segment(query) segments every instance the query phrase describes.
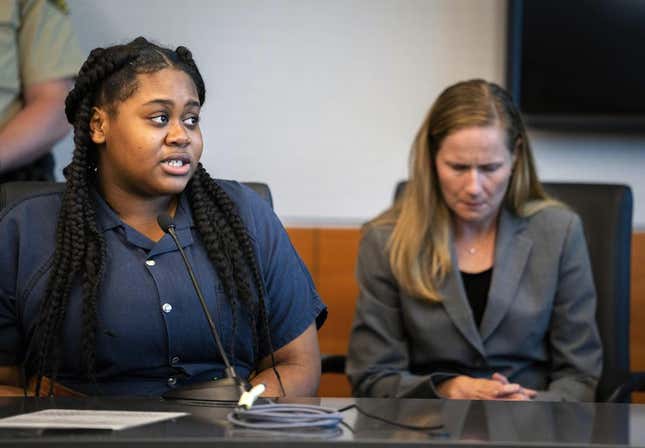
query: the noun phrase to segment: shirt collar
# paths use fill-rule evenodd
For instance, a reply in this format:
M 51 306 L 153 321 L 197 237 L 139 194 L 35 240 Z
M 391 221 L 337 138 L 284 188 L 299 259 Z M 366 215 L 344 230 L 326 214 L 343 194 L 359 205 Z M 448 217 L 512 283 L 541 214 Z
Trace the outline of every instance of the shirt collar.
M 96 218 L 99 229 L 102 233 L 120 226 L 123 227 L 123 223 L 116 213 L 107 203 L 104 198 L 100 195 L 96 189 L 92 189 L 92 195 L 96 205 Z
M 139 232 L 122 221 L 118 215 L 95 189 L 93 193 L 95 201 L 97 205 L 96 210 L 98 227 L 102 233 L 106 233 L 107 231 L 117 229 L 129 243 L 148 252 L 150 257 L 177 250 L 175 243 L 169 235 L 165 235 L 157 242 L 151 240 Z M 179 197 L 174 219 L 175 226 L 177 237 L 181 246 L 185 248 L 193 244 L 192 228 L 194 224 L 190 207 L 186 194 L 182 192 Z
M 189 229 L 190 228 L 195 227 L 188 198 L 185 192 L 182 192 L 179 197 L 179 199 L 175 215 L 174 222 L 177 230 Z
M 92 189 L 92 195 L 97 205 L 96 209 L 97 221 L 99 229 L 103 233 L 118 227 L 126 227 L 118 215 L 109 205 L 96 189 Z M 180 195 L 174 219 L 174 223 L 177 230 L 189 229 L 195 226 L 187 196 L 184 191 Z

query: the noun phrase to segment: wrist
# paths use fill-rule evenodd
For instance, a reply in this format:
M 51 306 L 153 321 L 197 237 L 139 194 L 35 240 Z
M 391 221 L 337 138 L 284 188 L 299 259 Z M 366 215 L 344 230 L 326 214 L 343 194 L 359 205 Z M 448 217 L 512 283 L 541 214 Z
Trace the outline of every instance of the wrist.
M 450 378 L 443 381 L 437 386 L 437 390 L 441 397 L 446 398 L 461 398 L 462 394 L 462 388 L 463 382 L 468 380 L 468 376 L 461 375 Z

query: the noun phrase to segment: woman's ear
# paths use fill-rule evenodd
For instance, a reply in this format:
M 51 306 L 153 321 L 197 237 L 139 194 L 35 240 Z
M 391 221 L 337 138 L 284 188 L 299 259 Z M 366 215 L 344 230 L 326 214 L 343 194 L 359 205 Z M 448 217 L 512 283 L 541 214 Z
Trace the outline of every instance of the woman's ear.
M 104 109 L 97 107 L 93 107 L 91 116 L 90 121 L 90 133 L 92 141 L 96 144 L 101 144 L 105 143 L 106 139 L 107 121 L 108 114 Z

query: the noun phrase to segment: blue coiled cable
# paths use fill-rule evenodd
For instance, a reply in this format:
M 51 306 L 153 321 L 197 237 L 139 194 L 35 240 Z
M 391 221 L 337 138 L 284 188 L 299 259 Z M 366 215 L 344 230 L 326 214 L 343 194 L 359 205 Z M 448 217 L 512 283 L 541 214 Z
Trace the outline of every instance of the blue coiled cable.
M 343 415 L 336 410 L 319 406 L 298 404 L 263 404 L 254 406 L 249 409 L 237 408 L 228 414 L 227 418 L 229 422 L 237 426 L 253 429 L 261 429 L 265 430 L 280 429 L 307 428 L 334 428 L 338 426 L 343 419 Z

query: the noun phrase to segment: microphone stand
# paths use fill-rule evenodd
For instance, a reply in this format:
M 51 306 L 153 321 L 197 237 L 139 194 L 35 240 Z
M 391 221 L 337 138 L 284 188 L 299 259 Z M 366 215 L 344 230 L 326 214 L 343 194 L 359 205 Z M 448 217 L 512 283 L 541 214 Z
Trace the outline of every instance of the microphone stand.
M 181 255 L 200 303 L 219 353 L 225 365 L 225 377 L 208 381 L 191 384 L 166 392 L 161 396 L 165 399 L 173 399 L 230 402 L 238 402 L 243 393 L 250 389 L 248 382 L 238 376 L 234 368 L 230 363 L 222 345 L 219 335 L 191 266 L 175 232 L 175 226 L 170 216 L 166 214 L 158 215 L 158 222 L 162 230 L 171 236 Z

